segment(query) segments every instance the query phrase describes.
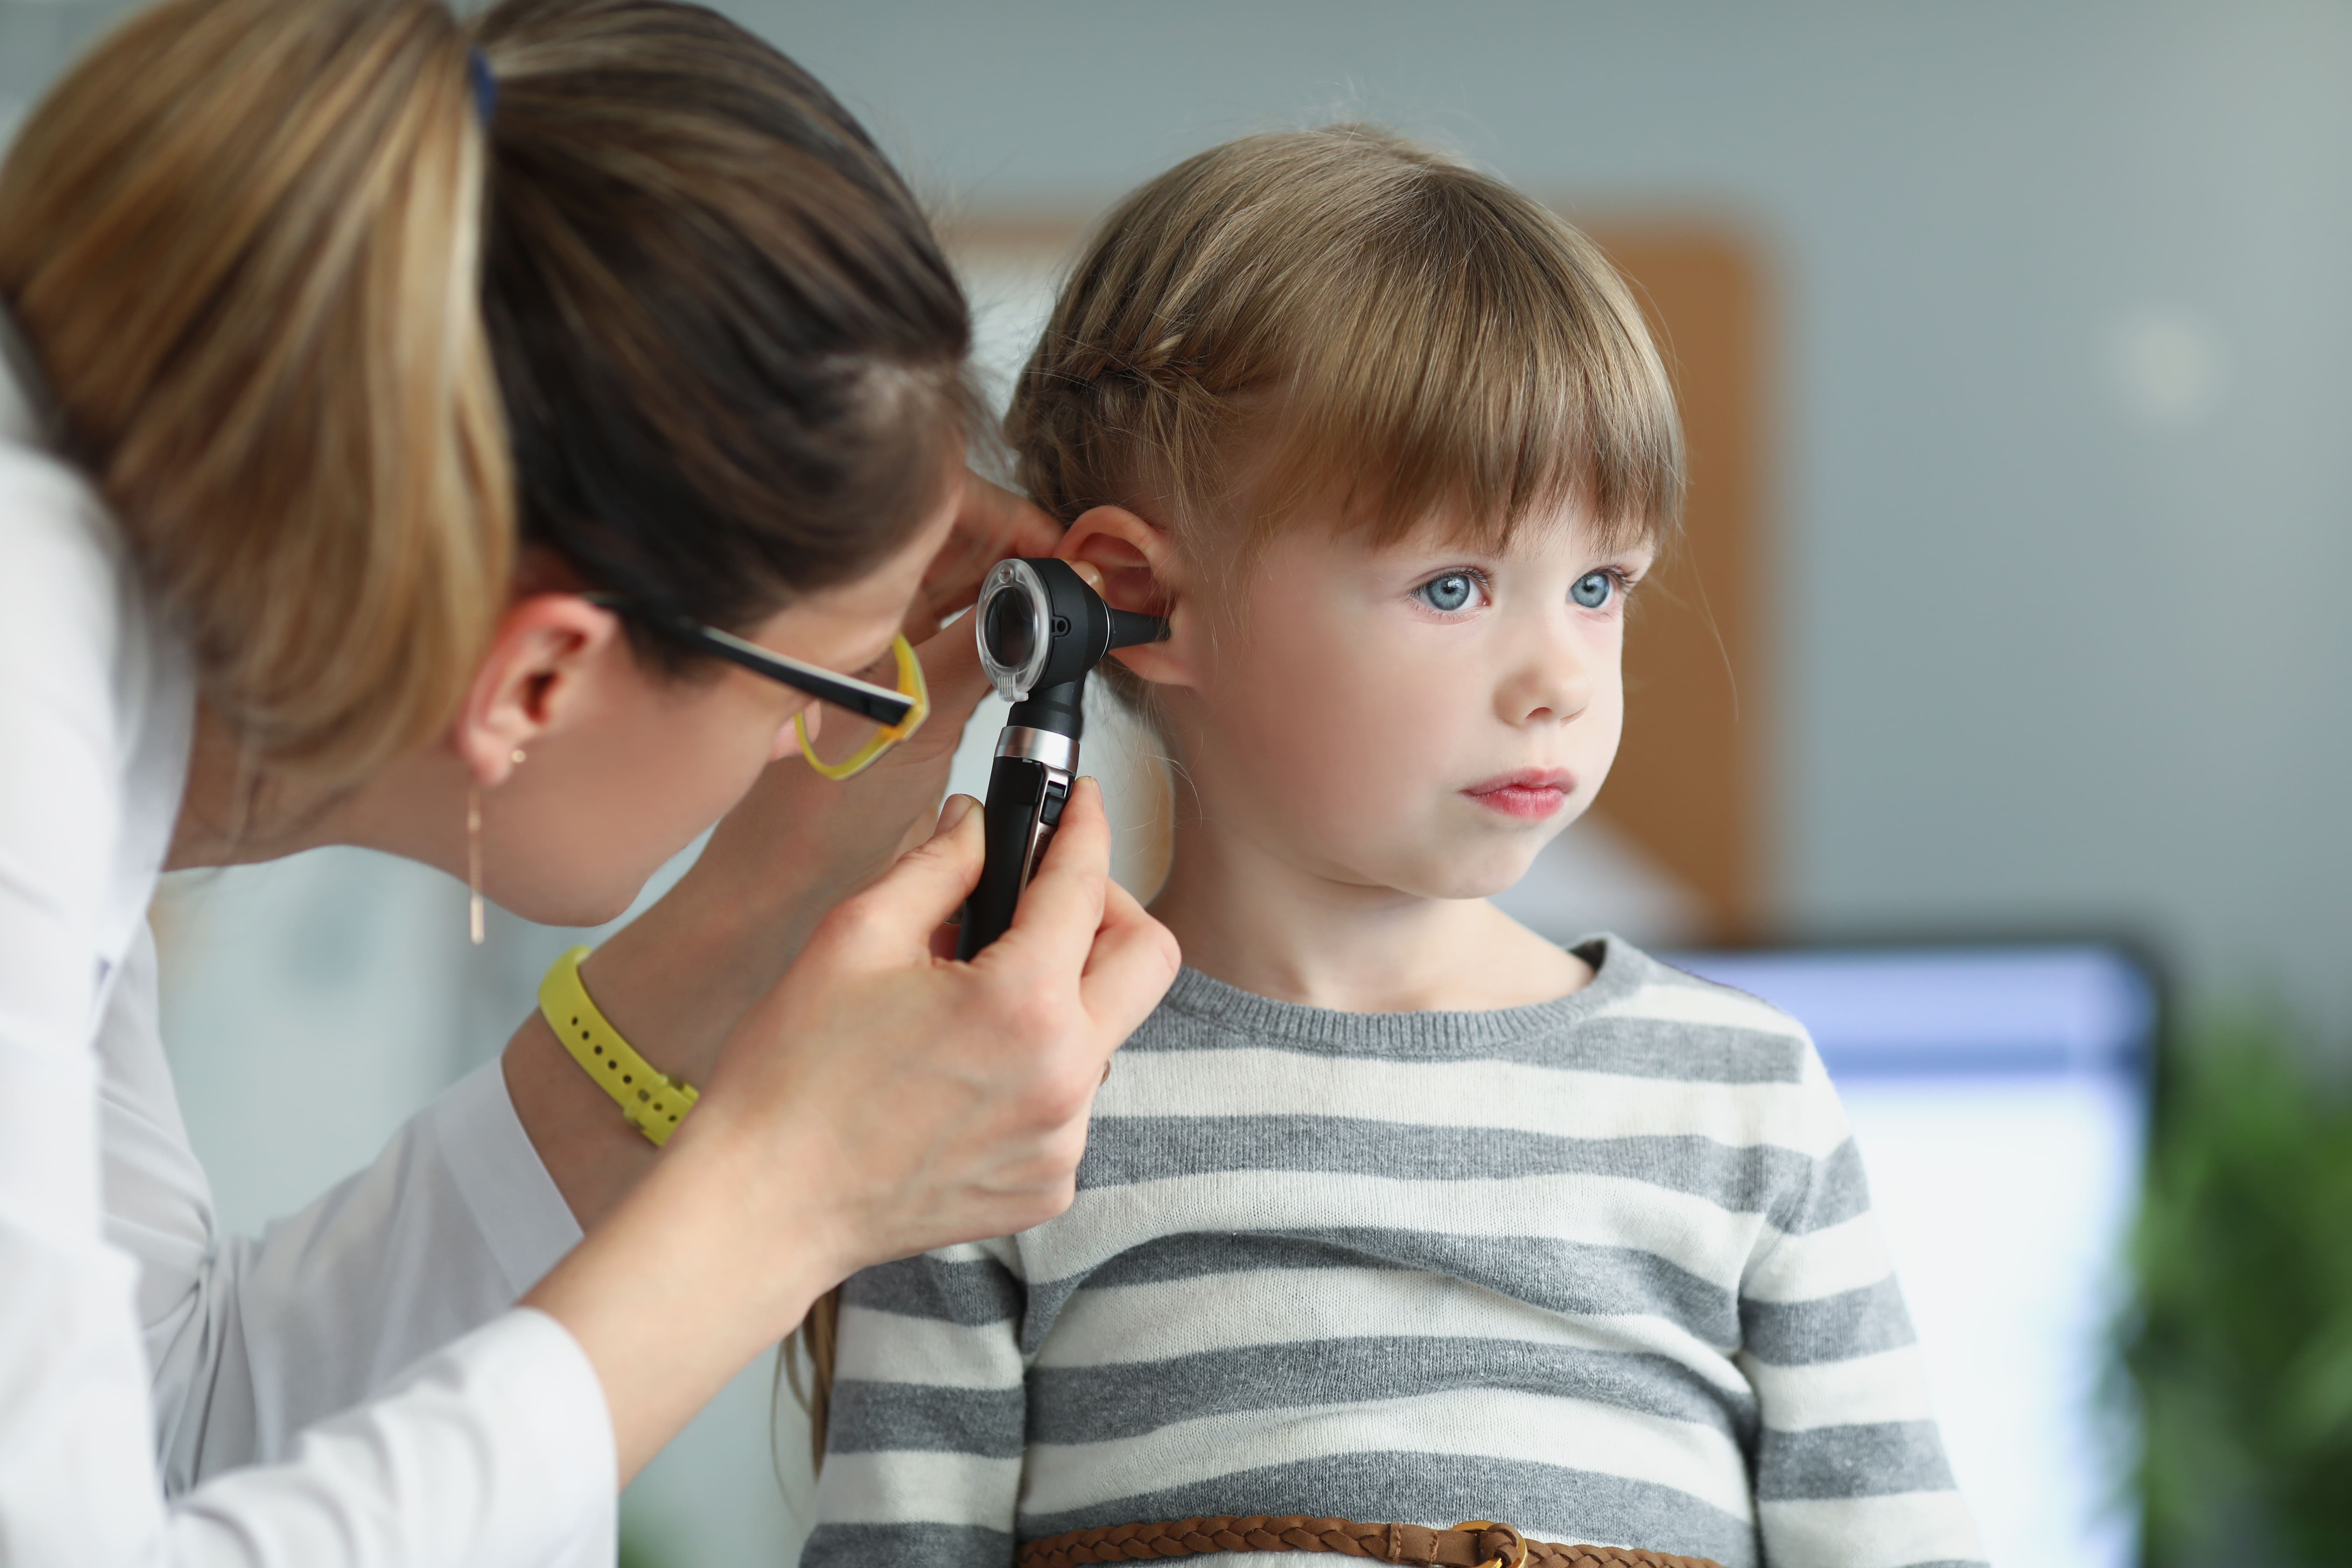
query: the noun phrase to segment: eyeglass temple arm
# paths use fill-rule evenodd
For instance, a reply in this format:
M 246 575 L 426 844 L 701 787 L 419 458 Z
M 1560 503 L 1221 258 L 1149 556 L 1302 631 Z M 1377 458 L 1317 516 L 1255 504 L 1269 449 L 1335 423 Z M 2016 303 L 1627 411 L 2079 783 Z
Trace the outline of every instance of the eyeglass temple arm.
M 903 723 L 916 706 L 913 699 L 903 693 L 842 675 L 769 650 L 730 633 L 680 617 L 666 616 L 618 595 L 600 593 L 582 595 L 603 607 L 625 613 L 635 613 L 655 627 L 714 655 L 887 727 Z

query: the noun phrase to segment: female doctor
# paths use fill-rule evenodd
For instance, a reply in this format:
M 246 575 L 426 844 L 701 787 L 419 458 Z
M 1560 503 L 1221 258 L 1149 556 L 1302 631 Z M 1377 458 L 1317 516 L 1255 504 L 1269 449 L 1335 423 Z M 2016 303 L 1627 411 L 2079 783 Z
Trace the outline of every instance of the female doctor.
M 528 1565 L 611 1561 L 615 1491 L 729 1377 L 856 1267 L 1040 1221 L 1068 1202 L 1093 1085 L 1175 972 L 1173 942 L 1105 877 L 1107 833 L 1092 793 L 1080 794 L 1012 933 L 972 965 L 934 958 L 934 933 L 978 875 L 977 814 L 956 801 L 923 843 L 956 732 L 982 687 L 956 632 L 926 647 L 932 722 L 847 784 L 920 714 L 921 673 L 895 634 L 935 632 L 1003 547 L 1038 548 L 1041 521 L 965 478 L 967 308 L 908 191 L 842 108 L 790 62 L 709 13 L 660 0 L 506 0 L 467 24 L 432 0 L 165 0 L 110 37 L 32 113 L 0 178 L 0 1563 Z M 157 1040 L 155 952 L 142 920 L 159 872 L 357 844 L 435 865 L 531 920 L 587 924 L 621 911 L 653 868 L 724 816 L 688 879 L 575 973 L 562 968 L 504 1056 L 413 1120 L 374 1164 L 256 1243 L 217 1237 Z

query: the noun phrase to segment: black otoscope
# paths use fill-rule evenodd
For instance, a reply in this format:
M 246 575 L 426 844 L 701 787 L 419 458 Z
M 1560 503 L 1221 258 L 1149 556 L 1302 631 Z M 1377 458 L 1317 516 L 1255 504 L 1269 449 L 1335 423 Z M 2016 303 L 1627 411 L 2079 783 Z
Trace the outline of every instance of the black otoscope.
M 1068 563 L 1054 557 L 1000 561 L 983 583 L 974 620 L 981 660 L 996 691 L 1014 704 L 998 741 L 984 806 L 985 860 L 982 876 L 962 910 L 957 956 L 968 960 L 1009 928 L 1017 901 L 1056 828 L 1077 771 L 1086 678 L 1111 649 L 1160 640 L 1168 635 L 1168 623 L 1160 617 L 1112 609 Z

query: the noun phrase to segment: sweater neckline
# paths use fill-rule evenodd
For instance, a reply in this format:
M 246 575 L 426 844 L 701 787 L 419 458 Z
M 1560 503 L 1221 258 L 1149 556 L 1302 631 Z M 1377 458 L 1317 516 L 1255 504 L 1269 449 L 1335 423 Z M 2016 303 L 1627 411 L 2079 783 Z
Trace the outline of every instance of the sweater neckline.
M 1391 1043 L 1465 1048 L 1494 1047 L 1576 1025 L 1604 1011 L 1639 987 L 1643 955 L 1619 937 L 1602 932 L 1568 946 L 1595 970 L 1591 982 L 1575 992 L 1547 1001 L 1496 1009 L 1355 1013 L 1264 997 L 1215 979 L 1186 964 L 1160 1005 L 1208 1025 L 1263 1039 L 1306 1047 L 1352 1047 Z

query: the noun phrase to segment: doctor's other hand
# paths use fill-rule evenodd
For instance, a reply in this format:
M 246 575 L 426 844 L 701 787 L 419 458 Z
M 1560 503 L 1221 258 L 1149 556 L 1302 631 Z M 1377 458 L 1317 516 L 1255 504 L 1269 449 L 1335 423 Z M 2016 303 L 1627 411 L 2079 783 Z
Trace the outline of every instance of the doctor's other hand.
M 996 562 L 1008 556 L 1034 557 L 1051 554 L 1063 537 L 1063 528 L 1048 514 L 1024 497 L 966 470 L 954 528 L 929 566 L 904 630 L 911 641 L 923 642 L 944 622 L 974 605 L 982 579 Z

